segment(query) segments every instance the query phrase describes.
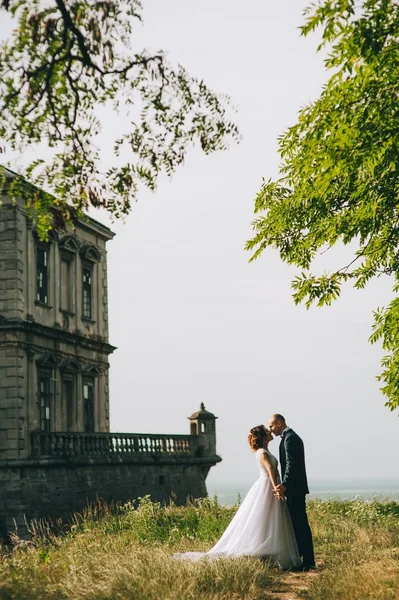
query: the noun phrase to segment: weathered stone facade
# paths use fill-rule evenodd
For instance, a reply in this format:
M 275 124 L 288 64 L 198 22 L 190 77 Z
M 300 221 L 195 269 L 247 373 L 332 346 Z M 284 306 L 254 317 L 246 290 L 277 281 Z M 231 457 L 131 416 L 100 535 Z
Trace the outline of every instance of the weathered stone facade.
M 30 431 L 40 429 L 44 431 L 109 431 L 108 355 L 114 348 L 108 344 L 107 278 L 105 243 L 114 236 L 109 230 L 91 219 L 80 223 L 73 234 L 55 236 L 45 245 L 37 238 L 23 207 L 4 197 L 0 213 L 0 460 L 30 457 Z M 85 268 L 91 275 L 90 317 L 82 315 L 82 274 Z M 38 288 L 40 250 L 46 263 L 42 268 L 46 270 L 45 293 L 41 299 Z M 61 279 L 62 269 L 68 270 L 68 278 Z M 84 399 L 84 391 L 91 397 Z
M 0 210 L 0 532 L 11 529 L 15 520 L 21 529 L 24 518 L 55 517 L 77 510 L 97 497 L 120 501 L 148 494 L 159 500 L 167 500 L 172 492 L 181 503 L 189 496 L 198 497 L 206 495 L 205 479 L 210 467 L 220 460 L 216 453 L 215 418 L 203 408 L 191 417 L 191 436 L 145 436 L 137 434 L 109 434 L 109 408 L 108 355 L 116 349 L 108 343 L 108 306 L 106 244 L 114 235 L 108 228 L 90 218 L 80 221 L 71 232 L 53 232 L 46 244 L 40 241 L 22 202 L 3 195 Z

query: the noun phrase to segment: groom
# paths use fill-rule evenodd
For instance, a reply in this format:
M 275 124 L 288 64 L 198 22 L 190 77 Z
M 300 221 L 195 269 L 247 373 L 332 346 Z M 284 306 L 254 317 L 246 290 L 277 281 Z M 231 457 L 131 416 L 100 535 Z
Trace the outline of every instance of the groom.
M 279 414 L 274 414 L 269 421 L 269 427 L 274 436 L 282 436 L 279 450 L 282 475 L 282 483 L 277 486 L 277 491 L 281 497 L 286 496 L 300 555 L 303 561 L 300 570 L 307 571 L 315 568 L 315 563 L 312 536 L 306 512 L 306 496 L 309 492 L 305 466 L 304 446 L 300 437 L 290 428 L 286 424 L 284 417 Z

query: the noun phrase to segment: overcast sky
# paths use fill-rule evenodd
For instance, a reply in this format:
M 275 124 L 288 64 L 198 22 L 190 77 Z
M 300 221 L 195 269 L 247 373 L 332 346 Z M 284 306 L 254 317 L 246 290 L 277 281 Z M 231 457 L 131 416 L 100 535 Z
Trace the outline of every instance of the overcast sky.
M 204 0 L 200 3 L 183 0 L 144 0 L 144 28 L 137 33 L 136 43 L 154 50 L 168 49 L 170 61 L 182 63 L 191 74 L 203 79 L 213 90 L 229 94 L 239 110 L 235 117 L 244 139 L 229 151 L 206 157 L 194 149 L 171 181 L 162 180 L 156 193 L 143 192 L 127 221 L 110 225 L 117 235 L 108 245 L 110 342 L 119 348 L 111 358 L 111 426 L 113 431 L 189 433 L 188 417 L 202 402 L 217 415 L 217 447 L 224 461 L 210 472 L 209 482 L 251 481 L 256 475 L 256 466 L 246 441 L 249 428 L 266 422 L 274 411 L 283 413 L 305 442 L 309 481 L 366 478 L 373 480 L 398 478 L 398 414 L 387 409 L 374 377 L 380 370 L 381 349 L 369 345 L 373 309 L 386 304 L 391 296 L 389 280 L 378 279 L 362 292 L 346 288 L 340 300 L 330 308 L 305 310 L 292 304 L 290 282 L 296 272 L 281 262 L 276 252 L 267 251 L 259 261 L 248 265 L 249 255 L 242 249 L 251 232 L 254 199 L 263 177 L 276 176 L 278 169 L 277 138 L 285 128 L 295 123 L 299 108 L 317 98 L 327 77 L 321 54 L 317 54 L 318 35 L 304 40 L 299 34 L 305 0 L 246 0 Z M 346 265 L 348 249 L 338 249 L 318 262 L 320 270 Z M 103 112 L 104 152 L 107 157 L 107 137 L 115 121 L 111 113 Z M 96 213 L 92 216 L 108 223 L 103 215 Z M 277 440 L 269 448 L 278 454 Z

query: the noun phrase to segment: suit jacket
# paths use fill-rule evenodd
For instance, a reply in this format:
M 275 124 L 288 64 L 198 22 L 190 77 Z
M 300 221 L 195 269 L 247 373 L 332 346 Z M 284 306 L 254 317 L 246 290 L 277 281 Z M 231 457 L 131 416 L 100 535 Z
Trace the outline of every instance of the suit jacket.
M 303 495 L 309 494 L 305 464 L 304 445 L 301 438 L 290 428 L 283 434 L 279 450 L 282 475 L 282 483 L 287 489 L 286 496 Z

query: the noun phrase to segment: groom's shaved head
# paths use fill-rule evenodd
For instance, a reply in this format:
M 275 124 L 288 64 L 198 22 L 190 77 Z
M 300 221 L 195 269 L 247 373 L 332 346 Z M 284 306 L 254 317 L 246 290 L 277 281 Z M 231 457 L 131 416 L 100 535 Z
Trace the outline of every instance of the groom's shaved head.
M 279 421 L 283 424 L 286 424 L 285 418 L 280 414 L 276 413 L 277 414 L 272 415 L 271 419 L 275 421 Z
M 275 436 L 279 436 L 283 432 L 286 427 L 286 423 L 285 419 L 281 414 L 277 413 L 276 413 L 274 414 L 273 414 L 269 421 L 269 427 L 272 432 Z

